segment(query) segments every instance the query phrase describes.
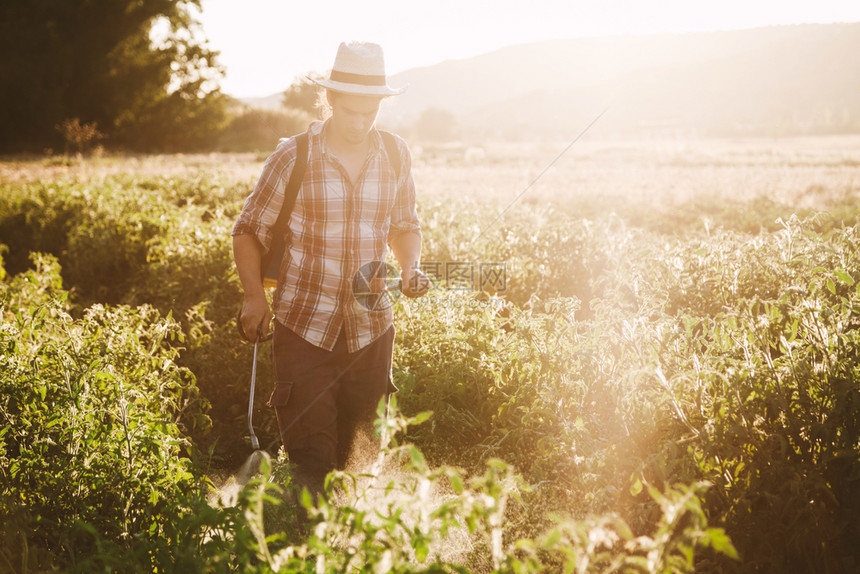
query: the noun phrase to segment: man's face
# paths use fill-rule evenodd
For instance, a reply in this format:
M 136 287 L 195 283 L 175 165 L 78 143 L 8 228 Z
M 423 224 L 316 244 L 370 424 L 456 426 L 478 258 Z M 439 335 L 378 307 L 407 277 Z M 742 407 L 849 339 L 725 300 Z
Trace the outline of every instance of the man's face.
M 335 94 L 328 92 L 328 101 L 332 108 L 331 128 L 335 131 L 338 137 L 351 144 L 357 145 L 363 143 L 374 124 L 377 116 L 381 100 L 379 96 L 368 96 L 339 93 Z

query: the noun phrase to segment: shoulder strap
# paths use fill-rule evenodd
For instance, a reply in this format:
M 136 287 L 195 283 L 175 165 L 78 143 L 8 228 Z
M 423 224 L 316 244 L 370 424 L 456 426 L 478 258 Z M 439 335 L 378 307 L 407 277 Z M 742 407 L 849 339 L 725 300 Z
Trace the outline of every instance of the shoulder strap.
M 393 134 L 387 131 L 379 130 L 381 136 L 389 159 L 395 172 L 398 182 L 400 177 L 402 159 L 398 145 Z
M 285 250 L 284 238 L 292 211 L 306 171 L 308 156 L 308 134 L 305 132 L 296 136 L 296 143 L 297 147 L 296 156 L 287 185 L 285 189 L 283 203 L 277 219 L 272 229 L 272 244 L 268 252 L 262 257 L 261 268 L 261 274 L 264 281 L 264 286 L 269 287 L 273 286 L 277 279 L 281 262 L 283 258 Z
M 283 203 L 279 215 L 273 228 L 273 233 L 279 236 L 285 232 L 294 205 L 306 171 L 308 152 L 308 135 L 306 131 L 296 136 L 296 141 L 297 147 L 296 158 L 285 190 Z

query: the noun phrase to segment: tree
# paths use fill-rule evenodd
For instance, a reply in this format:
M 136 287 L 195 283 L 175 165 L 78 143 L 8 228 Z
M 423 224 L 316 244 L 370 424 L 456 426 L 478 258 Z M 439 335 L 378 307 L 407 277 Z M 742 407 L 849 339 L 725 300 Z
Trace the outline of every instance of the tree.
M 0 151 L 13 152 L 57 147 L 62 141 L 55 126 L 74 117 L 85 123 L 96 123 L 105 135 L 105 144 L 140 150 L 171 150 L 202 146 L 219 131 L 225 119 L 225 99 L 218 87 L 222 72 L 216 61 L 217 54 L 204 45 L 195 16 L 202 0 L 2 0 L 0 8 L 0 74 L 4 84 L 0 96 Z
M 416 136 L 423 140 L 432 141 L 449 141 L 454 138 L 457 128 L 457 121 L 455 116 L 447 110 L 432 107 L 424 110 L 416 121 L 414 128 Z
M 313 117 L 319 117 L 319 111 L 317 105 L 318 95 L 321 88 L 306 77 L 297 77 L 288 89 L 284 91 L 282 103 L 285 107 L 303 111 Z M 308 75 L 317 80 L 322 80 L 324 76 L 318 73 L 312 73 Z

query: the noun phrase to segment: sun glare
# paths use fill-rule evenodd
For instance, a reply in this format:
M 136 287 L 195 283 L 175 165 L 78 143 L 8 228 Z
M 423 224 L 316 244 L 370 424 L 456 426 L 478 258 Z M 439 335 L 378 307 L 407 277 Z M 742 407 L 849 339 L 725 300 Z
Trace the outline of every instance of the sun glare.
M 558 0 L 537 0 L 526 7 L 520 2 L 501 0 L 492 3 L 443 0 L 432 3 L 381 1 L 365 4 L 339 0 L 327 3 L 326 13 L 338 16 L 325 19 L 316 5 L 268 0 L 240 3 L 224 0 L 204 0 L 202 17 L 203 27 L 214 48 L 221 51 L 221 59 L 227 68 L 224 91 L 241 96 L 262 96 L 282 90 L 295 78 L 308 72 L 326 70 L 340 41 L 358 40 L 378 42 L 385 47 L 390 74 L 447 60 L 473 57 L 508 45 L 564 38 L 738 29 L 774 25 L 860 21 L 860 3 L 840 1 L 806 2 L 745 1 L 735 0 L 710 5 L 679 0 L 663 1 L 610 0 L 606 2 L 574 3 Z

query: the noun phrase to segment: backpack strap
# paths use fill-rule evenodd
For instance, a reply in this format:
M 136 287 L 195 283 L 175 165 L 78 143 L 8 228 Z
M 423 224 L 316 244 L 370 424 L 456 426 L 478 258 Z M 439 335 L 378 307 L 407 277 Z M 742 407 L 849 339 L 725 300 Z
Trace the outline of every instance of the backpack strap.
M 263 276 L 264 286 L 268 287 L 276 284 L 285 250 L 284 237 L 286 233 L 290 216 L 303 181 L 308 159 L 308 134 L 305 132 L 295 136 L 297 148 L 296 157 L 288 182 L 285 189 L 283 203 L 277 219 L 272 229 L 272 244 L 269 250 L 263 257 L 261 263 L 261 272 Z
M 308 134 L 305 132 L 296 136 L 296 143 L 297 147 L 296 158 L 285 190 L 283 203 L 279 215 L 273 228 L 273 232 L 282 235 L 286 232 L 287 225 L 306 171 L 308 155 Z
M 402 158 L 400 152 L 397 142 L 393 134 L 387 131 L 378 130 L 382 137 L 385 149 L 389 159 L 389 161 L 394 169 L 398 183 L 400 178 Z

